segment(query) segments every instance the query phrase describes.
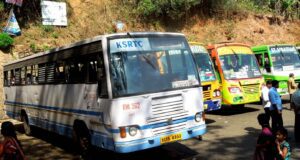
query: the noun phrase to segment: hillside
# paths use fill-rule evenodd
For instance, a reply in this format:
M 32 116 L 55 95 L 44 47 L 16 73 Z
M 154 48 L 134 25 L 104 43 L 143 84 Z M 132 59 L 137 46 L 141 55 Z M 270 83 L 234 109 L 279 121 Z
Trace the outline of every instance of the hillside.
M 148 17 L 137 16 L 130 12 L 134 8 L 128 7 L 126 2 L 118 0 L 67 0 L 68 16 L 68 26 L 64 27 L 42 26 L 40 20 L 32 15 L 28 14 L 26 23 L 21 25 L 22 35 L 14 38 L 15 42 L 10 54 L 1 52 L 0 65 L 13 59 L 37 52 L 60 46 L 94 36 L 107 33 L 112 33 L 115 31 L 114 26 L 115 22 L 120 21 L 126 24 L 125 32 L 130 31 L 157 31 L 180 32 L 185 33 L 189 41 L 197 41 L 206 44 L 227 41 L 232 41 L 244 43 L 251 45 L 282 43 L 288 43 L 295 44 L 300 42 L 300 19 L 292 19 L 285 20 L 284 17 L 267 12 L 245 11 L 233 12 L 225 16 L 215 16 L 217 15 L 207 16 L 202 13 L 198 13 L 195 8 L 183 17 L 179 19 L 171 19 L 167 18 L 144 20 Z M 5 26 L 7 15 L 6 13 L 0 20 L 1 28 Z M 2 67 L 0 67 L 0 75 L 3 80 Z M 24 17 L 17 17 L 19 19 L 23 21 Z M 2 99 L 2 93 L 0 93 Z

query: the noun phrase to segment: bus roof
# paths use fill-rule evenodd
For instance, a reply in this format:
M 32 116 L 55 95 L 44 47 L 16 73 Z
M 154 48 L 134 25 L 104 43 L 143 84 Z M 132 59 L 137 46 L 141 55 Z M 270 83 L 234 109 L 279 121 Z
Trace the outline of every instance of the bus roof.
M 185 35 L 181 33 L 165 32 L 129 32 L 125 33 L 118 33 L 103 35 L 96 36 L 91 38 L 89 38 L 73 43 L 59 47 L 55 48 L 49 50 L 44 52 L 40 52 L 36 54 L 35 54 L 10 62 L 3 65 L 4 67 L 7 66 L 21 62 L 31 59 L 48 55 L 49 54 L 65 50 L 78 46 L 80 46 L 91 43 L 100 41 L 104 38 L 119 36 L 124 36 L 129 35 L 133 36 L 144 35 L 174 35 L 183 36 Z
M 209 45 L 208 44 L 207 49 L 215 49 L 228 46 L 242 46 L 249 47 L 251 46 L 241 43 L 227 42 L 221 42 L 223 43 L 212 44 L 214 45 Z
M 295 46 L 291 44 L 273 44 L 271 45 L 263 45 L 255 46 L 251 48 L 253 51 L 253 52 L 266 51 L 270 48 L 268 47 L 281 46 Z

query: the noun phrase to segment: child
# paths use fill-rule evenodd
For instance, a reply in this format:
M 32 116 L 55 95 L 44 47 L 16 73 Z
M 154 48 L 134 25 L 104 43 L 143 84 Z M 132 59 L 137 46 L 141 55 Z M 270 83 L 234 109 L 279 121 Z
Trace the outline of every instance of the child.
M 268 119 L 269 120 L 267 115 L 263 113 L 260 113 L 257 118 L 259 123 L 262 127 L 262 130 L 258 138 L 256 146 L 255 154 L 254 159 L 257 160 L 273 160 L 274 158 L 274 149 L 273 149 L 275 145 L 274 143 L 274 139 L 269 123 Z
M 11 122 L 7 121 L 5 122 L 3 122 L 1 126 L 1 133 L 4 137 L 4 141 L 2 142 L 3 150 L 0 156 L 1 158 L 2 156 L 3 160 L 24 160 L 25 158 L 24 154 L 21 148 L 21 145 L 18 139 L 17 140 L 16 132 L 14 126 Z
M 276 140 L 275 140 L 277 148 L 277 159 L 282 160 L 280 159 L 285 160 L 289 160 L 291 155 L 291 149 L 289 144 L 286 140 L 286 139 L 288 135 L 288 133 L 286 129 L 282 127 L 282 128 L 279 129 L 276 133 Z

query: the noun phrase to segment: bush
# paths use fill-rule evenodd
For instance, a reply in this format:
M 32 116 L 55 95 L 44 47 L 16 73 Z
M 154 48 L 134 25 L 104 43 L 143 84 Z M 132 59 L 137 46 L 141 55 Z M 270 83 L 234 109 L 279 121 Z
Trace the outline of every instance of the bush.
M 191 7 L 196 6 L 198 3 L 199 5 L 201 1 L 197 0 L 140 0 L 139 2 L 138 0 L 137 9 L 138 15 L 142 16 L 146 16 L 146 17 L 150 16 L 155 17 L 159 17 L 163 16 L 164 17 L 168 17 L 172 19 L 176 19 L 180 18 L 184 15 L 185 15 L 187 11 L 189 11 Z
M 5 49 L 12 45 L 14 43 L 14 39 L 10 37 L 7 33 L 0 33 L 0 47 L 1 49 Z

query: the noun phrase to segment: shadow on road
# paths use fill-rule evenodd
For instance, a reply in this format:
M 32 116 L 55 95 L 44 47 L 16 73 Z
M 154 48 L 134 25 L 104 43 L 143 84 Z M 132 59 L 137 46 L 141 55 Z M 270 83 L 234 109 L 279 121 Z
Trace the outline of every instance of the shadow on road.
M 41 129 L 33 127 L 33 135 L 25 138 L 22 138 L 21 142 L 24 148 L 24 152 L 28 155 L 30 159 L 37 159 L 41 160 L 46 159 L 70 159 L 75 160 L 80 159 L 78 154 L 75 152 L 75 148 L 73 144 L 72 139 Z M 89 154 L 88 160 L 134 160 L 139 159 L 148 160 L 167 159 L 173 160 L 185 159 L 194 156 L 198 154 L 197 152 L 179 143 L 171 143 L 162 146 L 142 151 L 125 154 L 120 154 L 110 151 L 93 147 Z M 22 127 L 18 127 L 18 131 L 22 131 Z M 55 148 L 58 151 L 54 151 Z M 23 135 L 19 135 L 19 136 L 25 136 Z

